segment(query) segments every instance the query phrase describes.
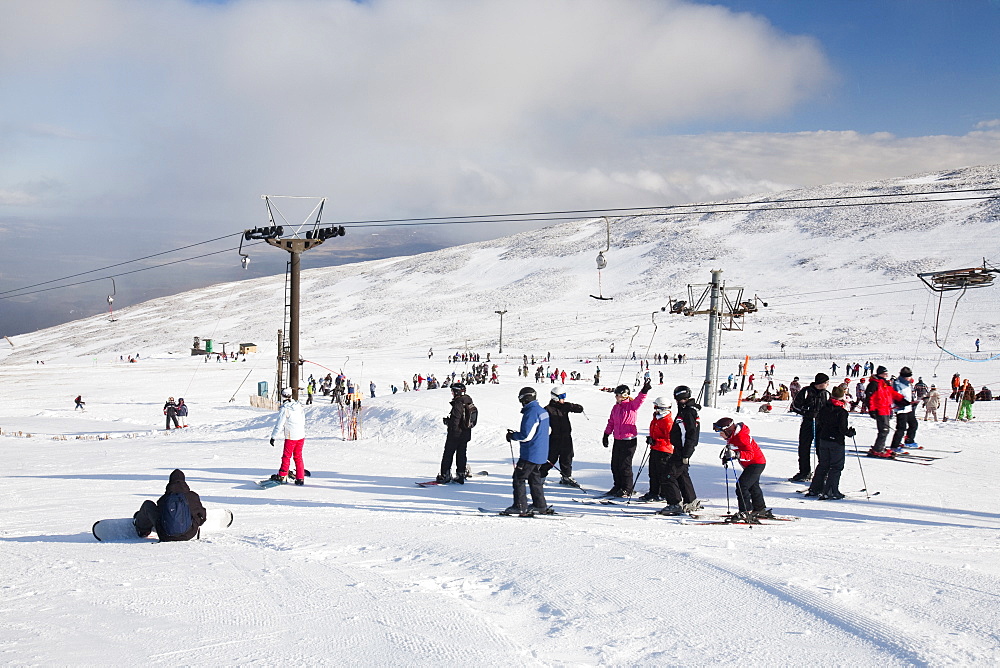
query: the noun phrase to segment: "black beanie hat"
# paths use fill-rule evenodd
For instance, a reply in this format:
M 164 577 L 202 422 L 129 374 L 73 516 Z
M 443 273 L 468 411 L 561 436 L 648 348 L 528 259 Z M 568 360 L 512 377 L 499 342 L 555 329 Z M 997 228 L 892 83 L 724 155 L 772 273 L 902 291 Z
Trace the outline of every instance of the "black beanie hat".
M 821 372 L 816 374 L 814 384 L 820 384 L 828 382 L 830 379 L 828 375 Z
M 878 366 L 876 370 L 876 375 L 879 376 L 888 372 L 887 368 L 883 366 Z

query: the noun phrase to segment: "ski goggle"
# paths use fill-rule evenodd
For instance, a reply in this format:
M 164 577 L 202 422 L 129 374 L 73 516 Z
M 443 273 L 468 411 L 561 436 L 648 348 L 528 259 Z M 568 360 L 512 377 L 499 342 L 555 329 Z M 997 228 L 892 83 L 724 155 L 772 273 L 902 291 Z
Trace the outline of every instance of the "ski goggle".
M 563 400 L 567 399 L 567 393 L 563 392 L 561 393 L 552 393 L 552 397 L 556 399 Z

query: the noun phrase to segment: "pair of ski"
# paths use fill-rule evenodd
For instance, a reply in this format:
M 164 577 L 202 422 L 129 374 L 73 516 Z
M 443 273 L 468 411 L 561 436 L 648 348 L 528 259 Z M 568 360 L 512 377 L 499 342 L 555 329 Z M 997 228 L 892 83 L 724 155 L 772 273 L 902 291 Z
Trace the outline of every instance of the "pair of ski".
M 570 517 L 582 517 L 583 513 L 563 513 L 553 512 L 544 514 L 529 512 L 524 514 L 510 513 L 503 510 L 490 509 L 479 507 L 478 510 L 481 513 L 492 516 L 510 517 L 526 519 L 531 518 L 537 518 L 555 520 L 561 520 Z
M 415 482 L 416 485 L 423 488 L 429 487 L 446 485 L 455 482 L 453 479 L 446 482 L 440 482 L 436 480 L 433 480 L 421 482 Z M 480 477 L 489 475 L 488 471 L 480 471 L 468 477 Z
M 668 515 L 662 515 L 657 512 L 641 511 L 623 511 L 622 516 L 653 517 L 677 520 L 679 524 L 694 525 L 727 525 L 745 526 L 766 525 L 776 522 L 784 522 L 797 521 L 799 517 L 789 516 L 776 516 L 769 518 L 761 518 L 754 522 L 736 521 L 732 520 L 733 514 L 724 514 L 716 516 L 710 516 L 701 512 L 690 514 Z

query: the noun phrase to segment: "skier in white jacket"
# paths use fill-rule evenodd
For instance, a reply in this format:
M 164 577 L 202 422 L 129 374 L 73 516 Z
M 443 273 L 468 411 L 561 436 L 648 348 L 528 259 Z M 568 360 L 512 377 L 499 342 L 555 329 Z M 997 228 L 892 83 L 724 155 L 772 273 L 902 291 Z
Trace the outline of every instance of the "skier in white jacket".
M 282 392 L 283 402 L 279 411 L 277 421 L 270 438 L 270 444 L 274 446 L 275 440 L 283 430 L 284 436 L 284 445 L 280 468 L 278 473 L 270 478 L 283 484 L 288 482 L 290 461 L 294 458 L 295 466 L 295 485 L 304 485 L 304 479 L 306 472 L 303 461 L 303 450 L 305 438 L 305 418 L 303 405 L 292 399 L 292 392 L 290 388 L 284 388 Z

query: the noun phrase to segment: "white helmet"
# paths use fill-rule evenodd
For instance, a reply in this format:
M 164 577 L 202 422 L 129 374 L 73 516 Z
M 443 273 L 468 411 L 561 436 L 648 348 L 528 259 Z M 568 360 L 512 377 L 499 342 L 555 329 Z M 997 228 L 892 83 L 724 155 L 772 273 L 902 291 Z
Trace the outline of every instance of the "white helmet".
M 567 393 L 565 387 L 561 386 L 556 386 L 552 388 L 550 394 L 553 400 L 563 400 L 567 399 Z
M 671 406 L 671 402 L 670 398 L 661 396 L 656 398 L 653 403 L 654 405 L 654 409 L 669 410 Z
M 291 398 L 293 395 L 291 388 L 284 388 L 281 393 L 282 398 Z

